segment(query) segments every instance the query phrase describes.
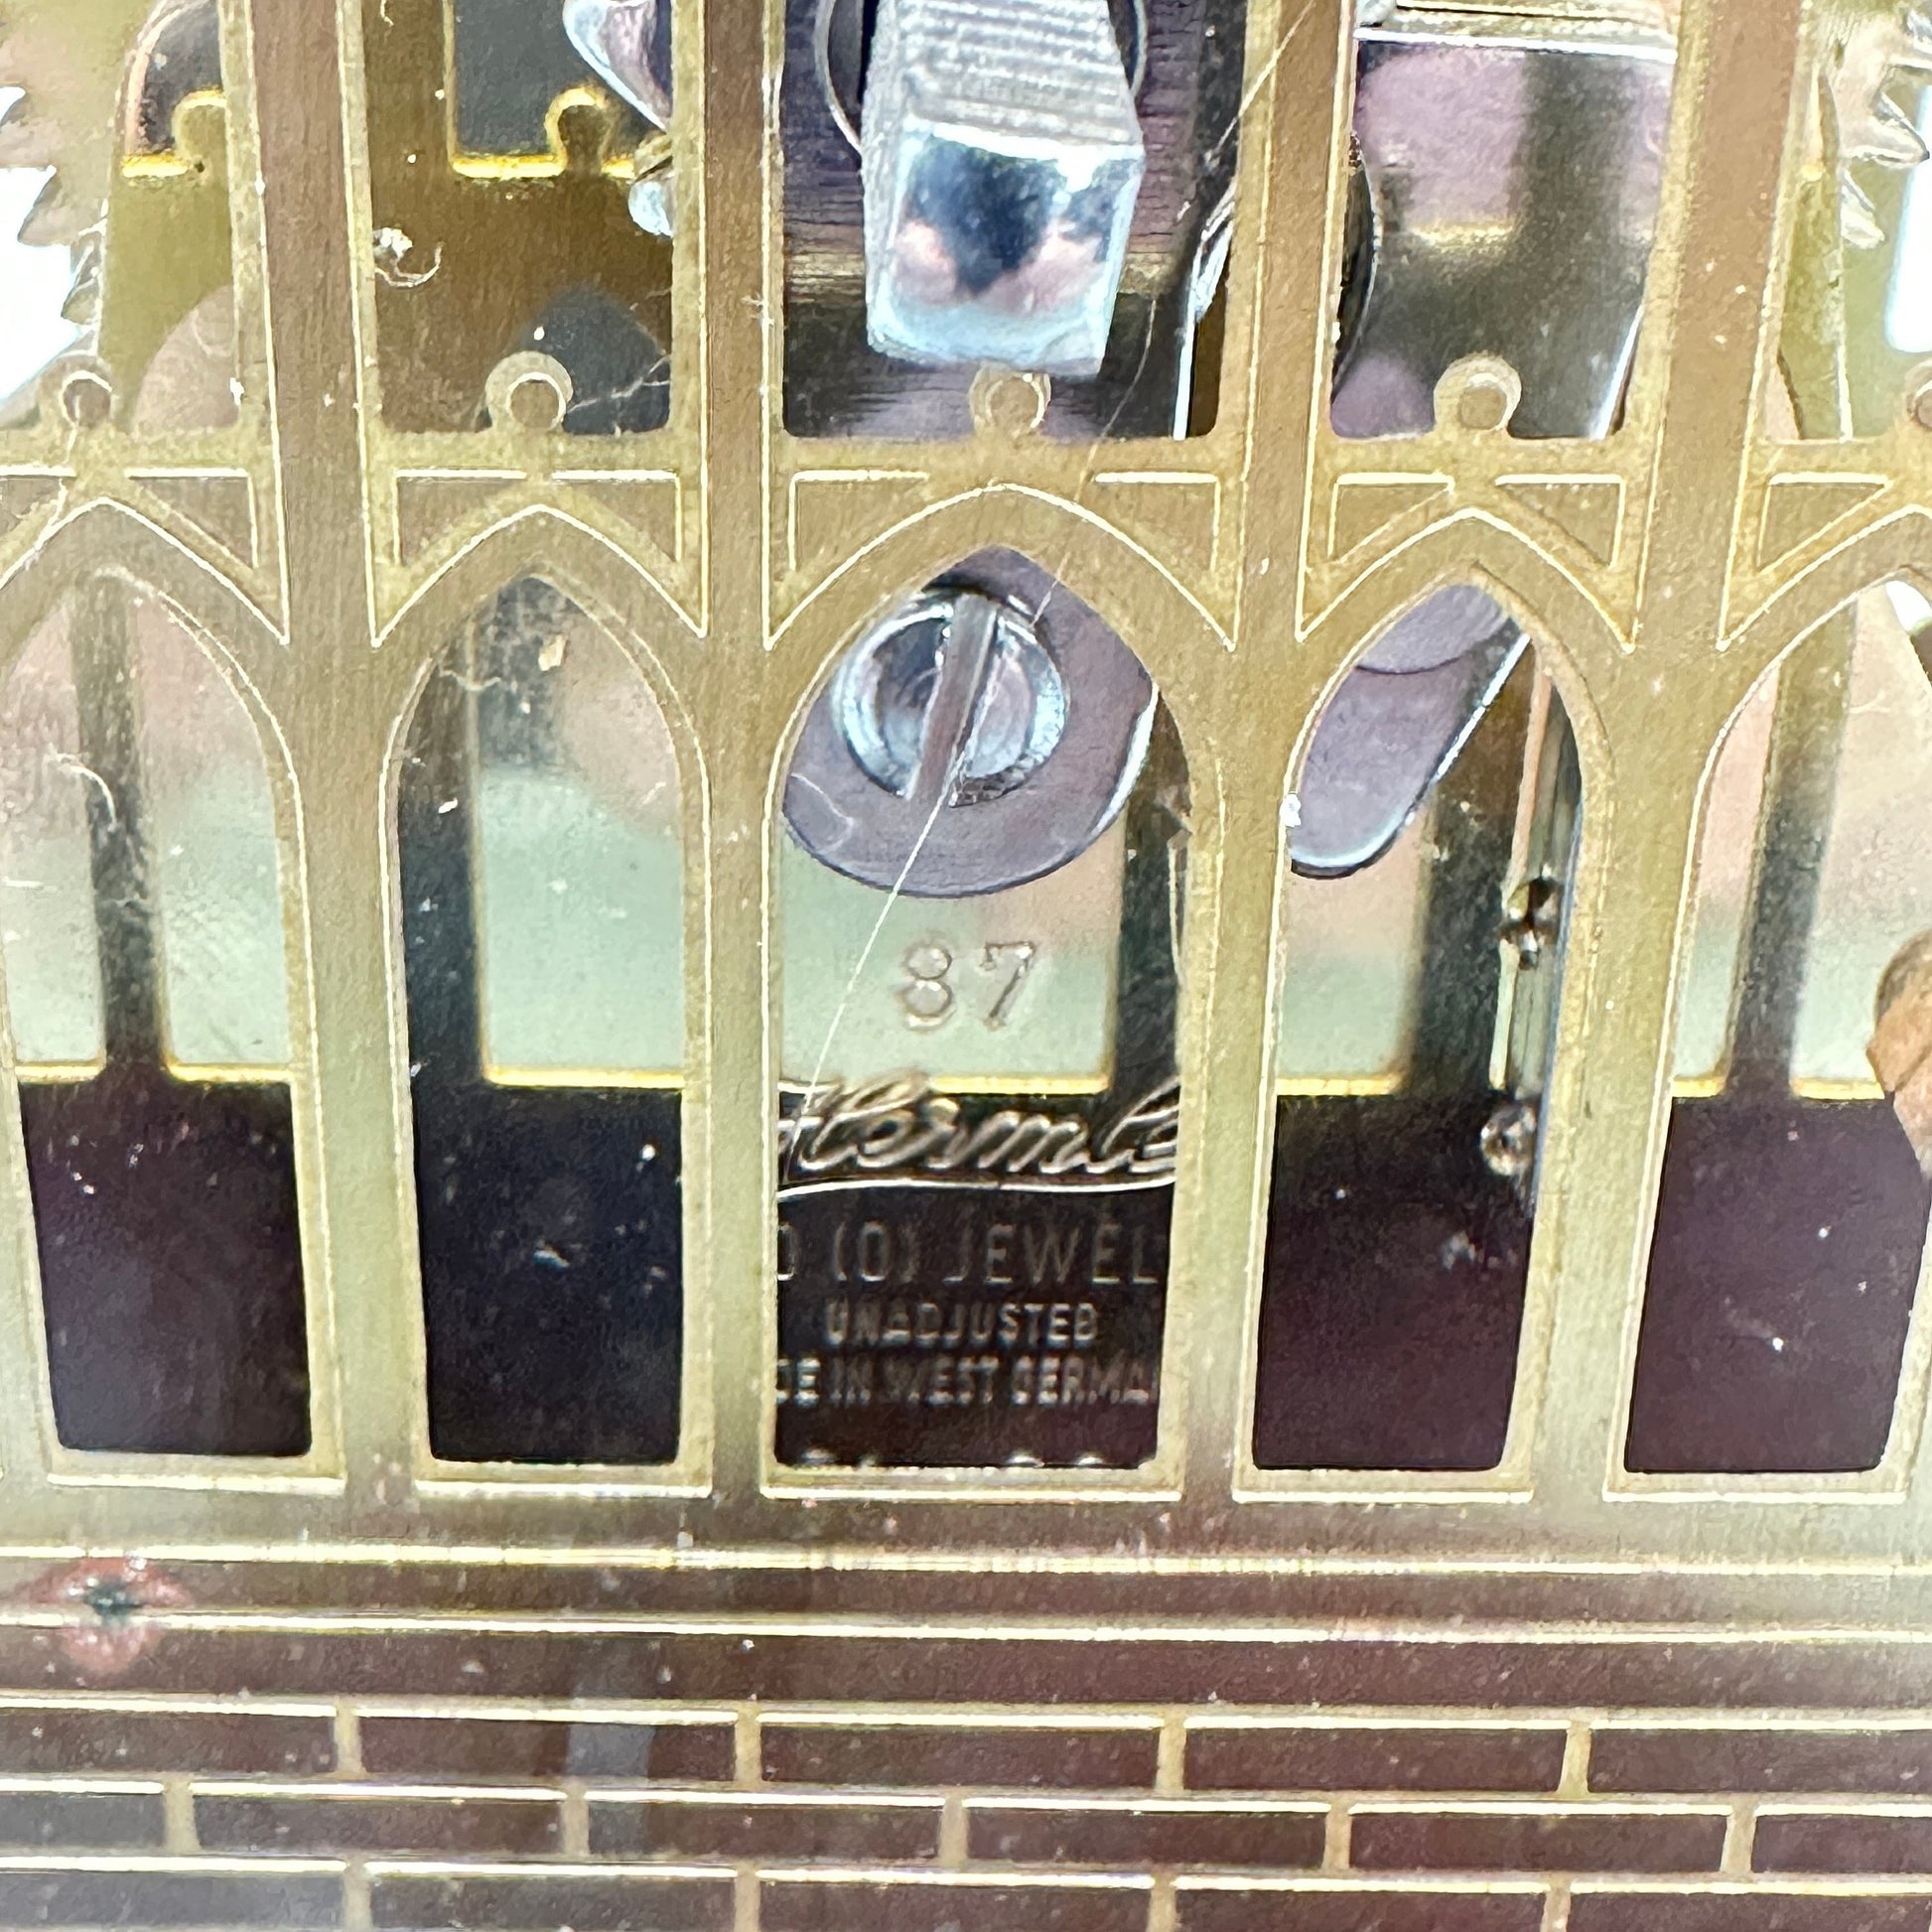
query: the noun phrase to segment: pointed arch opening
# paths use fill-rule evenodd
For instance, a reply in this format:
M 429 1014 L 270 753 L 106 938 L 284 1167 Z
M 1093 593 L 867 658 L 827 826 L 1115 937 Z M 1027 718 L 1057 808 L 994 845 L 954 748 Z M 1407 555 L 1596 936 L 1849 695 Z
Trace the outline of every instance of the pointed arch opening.
M 1871 588 L 1798 640 L 1734 715 L 1713 759 L 1679 990 L 1674 1088 L 1631 1393 L 1624 1462 L 1631 1472 L 1659 1476 L 1873 1472 L 1903 1444 L 1914 1402 L 1911 1346 L 1932 1197 L 1932 605 L 1909 583 Z
M 1522 1351 L 1543 1128 L 1583 814 L 1583 770 L 1566 706 L 1525 629 L 1482 588 L 1450 585 L 1430 595 L 1386 628 L 1332 691 L 1311 736 L 1287 808 L 1274 1163 L 1261 1309 L 1253 1453 L 1264 1470 L 1483 1471 L 1505 1458 Z
M 167 605 L 115 578 L 97 578 L 63 600 L 36 628 L 0 690 L 0 943 L 37 1239 L 54 1430 L 70 1449 L 293 1458 L 311 1448 L 310 1377 L 297 1170 L 286 894 L 299 873 L 262 735 L 234 685 Z
M 778 1461 L 795 1467 L 1139 1467 L 1155 1454 L 1180 1087 L 1177 1035 L 1190 812 L 1187 760 L 1176 729 L 1139 655 L 1083 602 L 1019 552 L 989 548 L 966 558 L 861 627 L 808 704 L 783 773 L 779 871 Z
M 473 615 L 435 662 L 406 726 L 395 791 L 430 1450 L 450 1462 L 649 1465 L 673 1461 L 679 1447 L 683 1344 L 680 1096 L 683 1060 L 683 804 L 678 756 L 662 707 L 639 667 L 568 594 L 538 576 L 519 578 Z

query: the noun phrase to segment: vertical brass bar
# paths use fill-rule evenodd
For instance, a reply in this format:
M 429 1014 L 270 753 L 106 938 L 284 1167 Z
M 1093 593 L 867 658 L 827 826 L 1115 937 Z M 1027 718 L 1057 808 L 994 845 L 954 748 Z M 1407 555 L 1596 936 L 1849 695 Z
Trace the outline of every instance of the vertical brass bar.
M 1606 1474 L 1621 1460 L 1619 1437 L 1669 1105 L 1678 922 L 1708 746 L 1686 728 L 1686 711 L 1715 720 L 1708 694 L 1715 685 L 1748 446 L 1758 418 L 1759 384 L 1774 352 L 1775 325 L 1768 319 L 1784 154 L 1803 69 L 1802 0 L 1711 0 L 1685 6 L 1676 115 L 1690 118 L 1672 152 L 1684 165 L 1678 252 L 1653 295 L 1646 326 L 1673 316 L 1632 663 L 1598 695 L 1613 770 L 1644 765 L 1644 791 L 1597 820 L 1603 883 L 1587 1001 L 1552 1107 L 1561 1140 L 1544 1177 L 1544 1201 L 1560 1197 L 1559 1296 L 1535 1466 L 1540 1502 L 1574 1525 L 1599 1509 Z M 1672 741 L 1688 748 L 1669 770 L 1659 749 Z M 1589 1069 L 1587 1110 L 1577 1068 Z
M 1767 305 L 1777 277 L 1773 258 L 1784 154 L 1803 58 L 1800 0 L 1711 0 L 1704 6 L 1686 4 L 1675 113 L 1695 118 L 1695 143 L 1683 184 L 1683 254 L 1673 288 L 1659 290 L 1648 321 L 1672 315 L 1671 348 L 1647 533 L 1635 641 L 1677 664 L 1692 665 L 1723 636 L 1730 553 L 1735 543 L 1747 443 L 1758 425 L 1760 385 L 1772 363 L 1778 331 Z
M 236 376 L 242 387 L 241 429 L 251 440 L 251 467 L 259 476 L 272 468 L 265 438 L 270 372 L 266 336 L 266 297 L 262 245 L 262 209 L 252 186 L 261 175 L 259 113 L 248 110 L 256 98 L 249 7 L 253 0 L 217 0 L 220 18 L 220 57 L 227 109 L 225 116 L 230 246 L 234 278 Z
M 1640 811 L 1614 814 L 1598 831 L 1600 887 L 1592 908 L 1600 937 L 1577 1023 L 1560 1034 L 1539 1201 L 1541 1239 L 1555 1241 L 1556 1299 L 1534 1475 L 1540 1504 L 1566 1526 L 1586 1522 L 1601 1499 L 1606 1472 L 1620 1462 L 1624 1406 L 1634 1350 L 1668 1112 L 1675 1020 L 1674 932 L 1678 897 L 1656 890 L 1659 877 L 1682 879 L 1694 853 L 1701 759 L 1686 757 L 1680 769 L 1656 777 L 1656 796 Z M 1651 1042 L 1652 1052 L 1631 1051 L 1636 1041 Z
M 350 1493 L 367 1505 L 397 1494 L 413 1431 L 413 1332 L 403 1297 L 415 1291 L 399 1261 L 414 1250 L 402 1223 L 389 994 L 389 912 L 379 805 L 386 728 L 372 647 L 355 316 L 352 295 L 340 26 L 332 0 L 254 0 L 252 23 L 260 122 L 274 427 L 280 454 L 280 513 L 292 671 L 284 725 L 305 813 L 306 894 L 328 941 L 316 947 L 312 997 L 318 1088 L 327 1129 L 320 1194 L 304 1207 L 321 1212 L 332 1281 L 310 1283 L 312 1297 L 336 1291 L 336 1370 Z M 330 1401 L 326 1370 L 316 1375 L 318 1405 Z
M 688 1180 L 714 1205 L 709 1237 L 686 1271 L 689 1317 L 713 1323 L 717 1495 L 730 1508 L 756 1497 L 768 1431 L 767 1395 L 774 1328 L 770 1281 L 774 1249 L 766 960 L 765 761 L 771 742 L 760 728 L 771 556 L 765 525 L 766 439 L 780 398 L 767 383 L 767 330 L 776 294 L 766 286 L 766 198 L 772 191 L 763 108 L 776 91 L 767 81 L 775 57 L 764 6 L 741 0 L 708 0 L 692 14 L 703 34 L 704 505 L 707 632 L 698 706 L 699 730 L 714 764 L 709 883 L 714 910 L 710 1019 L 705 1065 L 686 1102 L 709 1110 Z
M 1779 676 L 1747 922 L 1740 954 L 1730 1056 L 1730 1081 L 1780 1092 L 1787 1084 L 1836 775 L 1847 723 L 1855 618 L 1849 611 L 1822 626 L 1787 655 Z M 1797 434 L 1834 439 L 1850 431 L 1839 159 L 1828 152 L 1828 167 L 1807 173 L 1794 197 L 1789 264 L 1776 324 L 1777 376 L 1770 400 L 1779 429 L 1787 394 Z
M 34 1224 L 15 1070 L 9 1046 L 5 1071 L 0 1077 L 0 1105 L 8 1109 L 0 1130 L 0 1488 L 12 1510 L 19 1510 L 23 1491 L 46 1486 L 45 1456 L 52 1430 Z
M 1306 495 L 1317 426 L 1325 417 L 1330 343 L 1340 285 L 1339 253 L 1354 51 L 1346 0 L 1319 0 L 1312 6 L 1257 4 L 1251 9 L 1248 54 L 1250 107 L 1243 130 L 1240 208 L 1229 275 L 1255 288 L 1253 343 L 1230 342 L 1231 355 L 1246 345 L 1250 435 L 1243 512 L 1243 567 L 1236 642 L 1280 649 L 1298 630 L 1302 617 L 1299 567 L 1311 512 Z
M 1251 1388 L 1273 1108 L 1269 986 L 1275 970 L 1275 892 L 1281 845 L 1283 772 L 1301 697 L 1319 690 L 1321 673 L 1281 675 L 1302 623 L 1300 589 L 1313 439 L 1325 392 L 1328 342 L 1338 287 L 1339 194 L 1344 175 L 1353 46 L 1344 0 L 1289 5 L 1260 2 L 1250 8 L 1238 208 L 1230 269 L 1230 322 L 1222 393 L 1249 427 L 1239 513 L 1243 545 L 1234 659 L 1201 669 L 1225 687 L 1219 778 L 1223 799 L 1220 879 L 1247 887 L 1198 897 L 1214 925 L 1209 944 L 1189 956 L 1215 962 L 1207 988 L 1191 992 L 1182 1007 L 1183 1172 L 1202 1175 L 1203 1185 L 1178 1188 L 1173 1231 L 1177 1279 L 1196 1288 L 1188 1319 L 1187 1413 L 1169 1422 L 1186 1445 L 1185 1494 L 1191 1509 L 1222 1509 L 1244 1452 L 1249 1402 L 1229 1404 L 1227 1390 Z M 1244 705 L 1232 699 L 1254 677 L 1266 678 L 1276 703 Z
M 1284 859 L 1281 796 L 1285 759 L 1257 746 L 1254 757 L 1226 764 L 1218 877 L 1201 881 L 1197 898 L 1213 924 L 1213 952 L 1188 946 L 1186 958 L 1217 961 L 1205 987 L 1185 987 L 1182 1008 L 1182 1162 L 1174 1215 L 1176 1257 L 1192 1256 L 1192 1268 L 1178 1279 L 1198 1285 L 1188 1331 L 1186 1447 L 1183 1492 L 1190 1511 L 1209 1523 L 1226 1515 L 1229 1494 L 1249 1456 L 1254 1417 L 1258 1317 L 1269 1199 L 1276 1093 L 1271 1019 L 1279 999 L 1276 893 L 1214 891 L 1216 884 L 1246 877 L 1275 884 Z M 1186 1164 L 1190 1133 L 1198 1138 L 1199 1154 L 1193 1171 Z M 1196 1039 L 1215 1041 L 1214 1052 L 1188 1050 Z M 1226 1024 L 1239 1047 L 1231 1051 L 1220 1031 Z M 1184 1184 L 1195 1170 L 1205 1177 L 1204 1187 Z

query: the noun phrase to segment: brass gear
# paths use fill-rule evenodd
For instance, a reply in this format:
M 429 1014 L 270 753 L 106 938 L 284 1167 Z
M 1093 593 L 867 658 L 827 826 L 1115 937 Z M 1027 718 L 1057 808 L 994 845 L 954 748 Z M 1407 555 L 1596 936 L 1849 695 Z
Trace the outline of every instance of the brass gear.
M 19 238 L 30 245 L 68 247 L 71 256 L 71 284 L 63 310 L 67 319 L 91 332 L 97 325 L 104 223 L 113 173 L 136 118 L 125 110 L 159 39 L 185 17 L 212 6 L 210 0 L 0 0 L 0 85 L 24 90 L 0 122 L 0 167 L 52 169 L 52 176 L 22 224 Z
M 1820 96 L 1820 160 L 1837 169 L 1842 238 L 1851 247 L 1875 248 L 1887 239 L 1873 204 L 1856 175 L 1862 165 L 1906 171 L 1928 160 L 1928 148 L 1913 119 L 1887 91 L 1901 75 L 1913 72 L 1932 74 L 1932 14 L 1893 2 L 1879 8 L 1834 8 L 1827 28 L 1829 56 Z
M 36 245 L 75 245 L 102 221 L 116 154 L 119 113 L 131 49 L 156 9 L 150 0 L 0 0 L 0 85 L 22 87 L 24 95 L 0 123 L 0 166 L 54 169 L 54 175 L 24 224 L 21 239 Z M 182 0 L 162 0 L 167 12 L 175 12 Z

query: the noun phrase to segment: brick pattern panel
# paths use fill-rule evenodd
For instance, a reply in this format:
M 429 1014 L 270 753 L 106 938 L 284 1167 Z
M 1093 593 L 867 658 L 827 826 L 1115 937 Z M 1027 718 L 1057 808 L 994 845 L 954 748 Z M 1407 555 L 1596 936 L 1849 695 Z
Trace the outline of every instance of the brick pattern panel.
M 1547 1904 L 1542 1891 L 1496 1892 L 1380 1891 L 1362 1887 L 1285 1893 L 1279 1890 L 1194 1890 L 1181 1887 L 1176 1898 L 1176 1932 L 1542 1932 Z
M 1352 1863 L 1365 1869 L 1479 1869 L 1505 1871 L 1716 1872 L 1722 1857 L 1727 1820 L 1720 1814 L 1622 1812 L 1607 1806 L 1531 1812 L 1442 1810 L 1360 1811 L 1353 1817 Z
M 1680 1792 L 1932 1794 L 1932 1727 L 1870 1730 L 1796 1729 L 1761 1726 L 1635 1726 L 1611 1724 L 1598 1726 L 1593 1735 L 1589 1782 L 1603 1792 L 1656 1794 Z
M 540 1792 L 510 1797 L 486 1790 L 434 1789 L 415 1794 L 405 1787 L 373 1788 L 345 1786 L 262 1792 L 239 1786 L 198 1790 L 194 1806 L 202 1846 L 211 1850 L 329 1854 L 412 1852 L 505 1856 L 538 1855 L 557 1851 L 561 1844 L 560 1801 Z
M 144 1708 L 104 1702 L 83 1705 L 0 1704 L 0 1767 L 9 1774 L 55 1772 L 151 1773 L 191 1767 L 206 1774 L 306 1776 L 329 1772 L 335 1765 L 332 1720 L 327 1710 L 298 1714 L 194 1707 Z
M 118 1861 L 112 1868 L 43 1869 L 0 1869 L 0 1923 L 10 1927 L 94 1927 L 99 1926 L 279 1928 L 335 1928 L 343 1922 L 343 1888 L 340 1872 L 268 1867 L 244 1871 L 143 1866 Z
M 968 1855 L 979 1860 L 1049 1866 L 1066 1864 L 1254 1866 L 1287 1869 L 1319 1865 L 1323 1853 L 1327 1812 L 1319 1807 L 1259 1806 L 1233 1807 L 1144 1800 L 1035 1803 L 973 1802 L 969 1807 Z
M 760 1895 L 761 1932 L 1145 1932 L 1149 1899 L 1145 1888 L 1124 1885 L 1090 1886 L 1046 1882 L 1030 1884 L 780 1882 L 763 1884 Z
M 1760 1816 L 1756 1829 L 1753 1861 L 1757 1869 L 1769 1872 L 1895 1874 L 1932 1874 L 1932 1811 L 1910 1814 L 1821 1812 Z
M 1546 1794 L 1556 1791 L 1565 1756 L 1566 1730 L 1560 1726 L 1307 1724 L 1207 1724 L 1189 1728 L 1185 1757 L 1187 1785 L 1199 1790 L 1405 1790 Z
M 560 1871 L 426 1873 L 377 1869 L 370 1877 L 370 1915 L 379 1932 L 428 1932 L 432 1928 L 488 1928 L 490 1932 L 551 1932 L 568 1925 L 575 1932 L 726 1932 L 733 1922 L 734 1888 L 730 1874 L 640 1877 L 620 1872 Z
M 0 1785 L 0 1846 L 14 1850 L 53 1848 L 76 1850 L 100 1848 L 161 1849 L 164 1835 L 164 1810 L 160 1787 L 130 1785 L 120 1788 L 60 1788 Z
M 936 1799 L 894 1803 L 847 1796 L 815 1802 L 749 1794 L 736 1798 L 695 1798 L 593 1796 L 590 1817 L 590 1847 L 597 1856 L 622 1859 L 661 1857 L 760 1862 L 815 1861 L 879 1863 L 934 1860 L 938 1852 L 941 1810 Z
M 734 1735 L 730 1721 L 661 1722 L 648 1719 L 582 1715 L 533 1719 L 526 1716 L 372 1714 L 361 1719 L 361 1755 L 364 1769 L 373 1775 L 427 1777 L 448 1781 L 504 1779 L 522 1782 L 569 1777 L 663 1781 L 681 1784 L 730 1780 L 734 1769 Z
M 361 1697 L 334 1710 L 112 1692 L 0 1701 L 0 1924 L 446 1928 L 752 1932 L 1541 1932 L 1551 1881 L 1574 1886 L 1569 1932 L 1932 1932 L 1932 1794 L 1916 1795 L 1932 1720 L 1810 1723 L 1800 1712 L 1735 1719 L 1551 1706 L 1509 1720 L 1391 1710 L 1012 1707 L 1002 1723 L 902 1702 L 655 1706 L 632 1697 L 537 1704 Z
M 1932 1921 L 1932 1897 L 1857 1896 L 1766 1891 L 1683 1894 L 1641 1893 L 1593 1893 L 1580 1889 L 1571 1902 L 1568 1932 L 1925 1932 Z
M 1041 1786 L 1090 1790 L 1152 1785 L 1158 1753 L 1158 1726 L 1150 1721 L 1142 1725 L 1078 1727 L 1043 1725 L 963 1725 L 959 1724 L 841 1725 L 766 1724 L 763 1732 L 763 1768 L 766 1778 L 823 1785 L 1028 1788 Z

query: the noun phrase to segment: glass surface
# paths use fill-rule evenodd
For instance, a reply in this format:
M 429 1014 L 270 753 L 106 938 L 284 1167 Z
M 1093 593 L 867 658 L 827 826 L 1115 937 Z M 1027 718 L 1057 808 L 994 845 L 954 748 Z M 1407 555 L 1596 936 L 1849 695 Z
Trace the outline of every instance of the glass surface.
M 1901 601 L 1878 589 L 1858 602 L 1842 749 L 1820 868 L 1793 1047 L 1793 1077 L 1802 1090 L 1835 1086 L 1869 1090 L 1873 1080 L 1869 1049 L 1876 992 L 1887 966 L 1915 936 L 1932 928 L 1932 680 L 1901 620 Z
M 170 1066 L 206 1075 L 258 1070 L 284 1078 L 290 1054 L 280 851 L 273 798 L 256 727 L 217 669 L 156 599 L 141 599 L 130 609 L 130 681 L 135 695 L 144 814 L 143 888 L 156 949 L 163 1046 Z M 98 949 L 92 917 L 87 800 L 97 780 L 81 754 L 69 606 L 39 631 L 17 663 L 0 709 L 6 763 L 0 779 L 0 896 L 10 1008 L 18 1059 L 28 1067 L 97 1065 L 104 1052 Z
M 71 598 L 27 645 L 0 699 L 0 934 L 37 1229 L 55 1416 L 62 1441 L 75 1449 L 287 1456 L 309 1448 L 308 1370 L 292 1107 L 281 831 L 260 734 L 226 677 L 160 602 L 107 580 Z
M 668 1462 L 678 1449 L 682 1347 L 680 1118 L 683 903 L 679 774 L 663 715 L 641 673 L 573 603 L 533 578 L 508 587 L 453 643 L 429 679 L 410 726 L 397 794 L 420 1253 L 428 1344 L 430 1444 L 438 1455 L 458 1461 L 634 1463 Z
M 526 643 L 514 669 L 484 674 L 508 681 L 482 694 L 477 711 L 474 883 L 479 940 L 479 988 L 484 1064 L 491 1080 L 559 1083 L 573 1074 L 594 1085 L 616 1074 L 675 1086 L 684 1053 L 682 832 L 677 762 L 662 711 L 632 665 L 582 614 L 555 599 L 533 598 L 520 621 L 540 636 L 533 673 Z
M 1851 405 L 1845 429 L 1857 436 L 1878 435 L 1915 404 L 1926 379 L 1925 357 L 1932 353 L 1932 164 L 1923 159 L 1925 131 L 1932 128 L 1932 28 L 1915 16 L 1903 37 L 1884 37 L 1881 18 L 1863 23 L 1864 45 L 1855 37 L 1841 84 L 1846 105 L 1857 117 L 1847 127 L 1844 275 L 1846 395 Z
M 171 1063 L 209 1070 L 286 1069 L 291 1053 L 279 846 L 274 805 L 256 727 L 206 653 L 190 647 L 162 606 L 150 600 L 138 607 L 134 620 L 135 677 L 140 696 L 140 745 L 146 787 L 164 1036 Z
M 1901 196 L 1884 308 L 1884 341 L 1887 347 L 1903 356 L 1922 356 L 1932 352 L 1932 161 L 1921 161 L 1909 167 Z M 1932 84 L 1909 89 L 1917 98 L 1907 110 L 1920 141 L 1932 146 Z
M 1689 940 L 1680 996 L 1674 1066 L 1679 1090 L 1722 1081 L 1728 1055 L 1738 977 L 1756 874 L 1757 830 L 1763 803 L 1764 777 L 1776 708 L 1778 681 L 1773 673 L 1754 691 L 1726 731 L 1711 778 L 1698 845 Z
M 1286 926 L 1294 936 L 1283 964 L 1275 1071 L 1282 1086 L 1358 1086 L 1369 1090 L 1398 1081 L 1411 1040 L 1420 957 L 1417 940 L 1431 859 L 1428 814 L 1417 813 L 1380 860 L 1348 876 L 1312 880 L 1290 871 L 1284 887 Z
M 0 699 L 0 924 L 14 1051 L 22 1067 L 97 1066 L 104 1052 L 101 983 L 93 916 L 87 782 L 81 771 L 78 717 L 69 644 L 70 612 L 64 608 L 39 628 L 17 660 Z
M 1125 836 L 1118 823 L 1090 848 L 1047 879 L 973 897 L 943 900 L 892 897 L 832 872 L 787 838 L 780 855 L 782 917 L 790 939 L 784 981 L 784 1067 L 787 1079 L 811 1083 L 833 1066 L 849 1081 L 897 1072 L 914 1063 L 940 1086 L 1055 1092 L 1103 1091 L 1111 1057 Z M 866 942 L 855 958 L 854 935 Z
M 1761 789 L 1751 890 L 1723 1055 L 1698 1054 L 1720 1069 L 1675 1102 L 1664 1163 L 1625 1451 L 1630 1468 L 1653 1473 L 1854 1472 L 1877 1467 L 1887 1449 L 1932 1202 L 1932 1122 L 1910 1077 L 1911 948 L 1932 924 L 1932 689 L 1895 598 L 1877 589 L 1804 639 L 1734 723 L 1720 756 L 1712 812 L 1744 794 L 1725 766 L 1755 763 Z M 1894 1002 L 1894 1065 L 1881 1044 Z M 1686 1021 L 1707 1033 L 1709 1020 L 1687 1004 Z M 1875 1075 L 1891 1064 L 1896 1102 Z
M 31 241 L 26 232 L 33 211 L 52 175 L 49 167 L 11 167 L 0 170 L 0 272 L 11 293 L 13 312 L 9 328 L 0 339 L 0 397 L 9 398 L 5 421 L 20 422 L 32 406 L 26 394 L 49 364 L 79 340 L 80 329 L 63 314 L 72 287 L 71 253 L 64 243 Z M 4 121 L 24 95 L 18 86 L 0 86 L 0 123 Z
M 1900 1338 L 1924 1228 L 1887 1234 L 1932 1116 L 1925 649 L 1877 628 L 1771 661 L 1874 571 L 1931 568 L 1932 445 L 1911 428 L 1828 454 L 1764 450 L 1748 417 L 1784 346 L 1762 334 L 1795 210 L 1776 180 L 1833 179 L 1831 98 L 1807 64 L 1869 13 L 1901 21 L 1928 0 L 1698 0 L 1670 126 L 1617 91 L 1662 0 L 1148 0 L 1150 164 L 1113 360 L 1093 382 L 924 374 L 866 353 L 856 261 L 788 122 L 821 0 L 219 0 L 244 379 L 233 434 L 122 435 L 226 404 L 224 279 L 168 252 L 104 271 L 100 341 L 163 290 L 166 326 L 114 422 L 70 436 L 56 410 L 0 436 L 0 989 L 18 1008 L 0 1078 L 0 1925 L 244 1932 L 1932 1932 L 1932 1328 Z M 1526 392 L 1506 434 L 1504 376 L 1441 392 L 1442 434 L 1370 450 L 1304 436 L 1341 299 L 1342 389 L 1371 369 L 1374 272 L 1417 327 L 1379 397 L 1419 424 L 1454 357 L 1508 355 Z M 78 123 L 143 162 L 164 119 L 113 100 L 154 0 L 0 0 L 0 81 L 27 27 L 115 77 Z M 568 36 L 580 17 L 661 27 L 675 10 L 684 96 L 662 142 Z M 1357 73 L 1376 84 L 1400 46 L 1438 95 L 1387 93 L 1342 234 Z M 1658 1199 L 1695 1237 L 1658 1261 L 1630 1472 L 1617 1469 Z M 1913 291 L 1879 249 L 1864 312 L 1913 370 Z M 833 723 L 855 751 L 832 810 L 793 805 Z M 1633 118 L 1669 178 L 1656 223 L 1624 204 Z M 1447 587 L 1382 634 L 1346 627 L 1400 585 Z M 914 587 L 948 604 L 844 675 Z M 1642 268 L 1644 353 L 1625 394 L 1618 309 Z M 1021 27 L 1048 0 L 933 0 Z M 1113 771 L 1070 740 L 1118 704 Z M 1239 126 L 1239 210 L 1213 194 Z M 21 326 L 0 253 L 0 346 Z

